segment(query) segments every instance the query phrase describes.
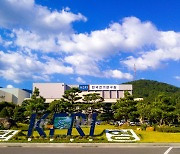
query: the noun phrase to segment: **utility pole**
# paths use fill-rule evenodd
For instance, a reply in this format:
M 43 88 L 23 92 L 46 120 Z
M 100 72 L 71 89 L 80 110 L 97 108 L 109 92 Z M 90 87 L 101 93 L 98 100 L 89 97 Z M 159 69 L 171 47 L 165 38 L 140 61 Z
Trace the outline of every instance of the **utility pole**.
M 136 65 L 134 63 L 134 75 L 133 80 L 136 80 Z

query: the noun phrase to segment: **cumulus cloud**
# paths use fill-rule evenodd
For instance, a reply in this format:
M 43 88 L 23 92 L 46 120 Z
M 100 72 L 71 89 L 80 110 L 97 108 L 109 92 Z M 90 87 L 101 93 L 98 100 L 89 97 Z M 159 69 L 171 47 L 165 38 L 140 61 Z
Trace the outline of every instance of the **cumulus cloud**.
M 110 78 L 123 79 L 132 80 L 133 78 L 133 76 L 129 73 L 124 73 L 119 70 L 109 70 L 104 73 L 105 75 L 105 77 Z
M 162 62 L 164 62 L 170 60 L 176 61 L 180 60 L 180 47 L 173 47 L 175 48 L 164 49 L 160 49 L 154 50 L 147 52 L 142 53 L 141 57 L 135 58 L 132 56 L 128 57 L 128 59 L 121 62 L 123 63 L 128 66 L 128 67 L 132 69 L 134 68 L 134 64 L 136 65 L 136 69 L 139 70 L 155 69 L 161 66 Z
M 71 74 L 73 73 L 73 69 L 71 67 L 65 66 L 60 62 L 57 60 L 50 58 L 52 59 L 44 59 L 44 62 L 42 62 L 34 55 L 26 55 L 23 53 L 13 52 L 5 53 L 2 51 L 0 51 L 0 76 L 8 80 L 12 80 L 17 83 L 21 82 L 20 81 L 32 79 L 35 80 L 43 80 L 47 81 L 50 80 L 49 74 L 50 75 L 57 73 L 66 74 Z
M 77 21 L 85 21 L 88 19 L 80 13 L 72 13 L 69 8 L 67 8 L 60 10 L 51 10 L 44 6 L 36 4 L 34 0 L 8 0 L 4 1 L 0 1 L 0 27 L 7 29 L 11 32 L 10 40 L 4 40 L 2 36 L 0 36 L 0 43 L 6 47 L 13 45 L 19 50 L 17 51 L 8 53 L 0 50 L 0 76 L 18 82 L 22 79 L 26 80 L 31 78 L 35 80 L 50 80 L 49 76 L 57 73 L 60 74 L 72 74 L 111 78 L 132 80 L 132 75 L 129 73 L 125 73 L 115 68 L 113 70 L 110 65 L 108 68 L 102 67 L 106 60 L 118 55 L 120 58 L 118 62 L 133 70 L 135 64 L 137 70 L 155 69 L 162 65 L 165 62 L 171 60 L 176 61 L 180 61 L 180 33 L 173 31 L 160 31 L 149 21 L 142 21 L 135 17 L 126 17 L 120 22 L 116 22 L 111 24 L 104 29 L 91 31 L 90 33 L 79 33 L 74 31 L 72 24 Z M 29 51 L 27 52 L 18 52 L 21 51 Z M 39 56 L 39 53 L 44 56 Z M 132 55 L 127 57 L 126 55 Z
M 84 56 L 90 57 L 95 60 L 93 62 L 99 61 L 103 60 L 109 56 L 118 54 L 119 52 L 123 54 L 125 52 L 132 52 L 132 56 L 131 56 L 126 59 L 121 61 L 121 62 L 129 68 L 133 69 L 135 64 L 137 70 L 146 70 L 150 68 L 155 69 L 159 67 L 163 62 L 171 60 L 176 61 L 180 59 L 180 33 L 172 31 L 158 31 L 156 27 L 150 22 L 141 22 L 138 18 L 134 17 L 126 17 L 122 22 L 122 24 L 118 23 L 113 23 L 107 28 L 103 30 L 93 31 L 89 34 L 76 34 L 72 35 L 71 39 L 63 40 L 59 39 L 59 44 L 63 44 L 61 46 L 62 50 L 69 53 L 70 52 L 76 53 L 72 57 L 76 57 L 76 54 L 80 52 Z
M 13 31 L 13 33 L 16 37 L 16 41 L 13 43 L 16 45 L 23 48 L 28 48 L 32 50 L 36 50 L 48 52 L 56 51 L 60 51 L 60 47 L 57 43 L 57 37 L 60 37 L 64 35 L 69 35 L 75 33 L 72 27 L 72 23 L 78 21 L 85 21 L 88 19 L 80 13 L 75 14 L 71 12 L 69 8 L 66 8 L 59 11 L 55 10 L 52 11 L 46 7 L 36 4 L 34 0 L 7 0 L 5 1 L 0 1 L 0 27 L 8 29 Z M 7 41 L 4 45 L 8 46 Z
M 71 35 L 73 36 L 69 39 L 63 40 L 60 39 L 58 40 L 61 45 L 62 50 L 66 52 L 74 52 L 81 53 L 96 57 L 96 59 L 101 59 L 108 56 L 112 54 L 117 54 L 117 52 L 121 51 L 134 51 L 132 50 L 140 49 L 146 45 L 151 45 L 156 35 L 156 29 L 154 25 L 153 25 L 149 22 L 141 22 L 138 18 L 134 17 L 128 17 L 123 20 L 122 24 L 118 23 L 114 23 L 112 24 L 107 28 L 103 30 L 92 31 L 90 34 L 83 33 Z
M 180 80 L 180 76 L 175 76 L 174 78 L 178 80 Z
M 30 32 L 31 31 L 26 31 L 22 29 L 18 29 L 20 30 L 13 30 L 14 33 L 16 37 L 15 44 L 23 49 L 26 48 L 33 50 L 47 52 L 56 52 L 60 50 L 60 47 L 56 42 L 54 37 L 47 36 L 46 38 L 42 38 L 41 36 L 36 33 Z
M 3 41 L 3 40 L 0 34 L 0 45 Z
M 17 29 L 22 28 L 31 30 L 31 31 L 43 34 L 65 33 L 69 33 L 69 32 L 73 31 L 71 24 L 73 22 L 83 20 L 81 21 L 86 21 L 87 19 L 83 15 L 79 13 L 77 14 L 71 13 L 68 9 L 64 9 L 60 11 L 51 11 L 46 7 L 39 5 L 35 4 L 35 0 L 8 0 L 4 1 L 0 1 L 0 26 L 5 28 L 12 29 Z
M 83 75 L 98 76 L 96 77 L 100 76 L 101 72 L 98 67 L 96 59 L 95 59 L 91 57 L 86 55 L 75 54 L 70 56 L 65 57 L 65 62 L 72 65 L 74 69 L 76 74 Z
M 84 83 L 82 84 L 86 83 L 85 80 L 84 81 L 81 77 L 77 77 L 76 80 L 78 83 Z

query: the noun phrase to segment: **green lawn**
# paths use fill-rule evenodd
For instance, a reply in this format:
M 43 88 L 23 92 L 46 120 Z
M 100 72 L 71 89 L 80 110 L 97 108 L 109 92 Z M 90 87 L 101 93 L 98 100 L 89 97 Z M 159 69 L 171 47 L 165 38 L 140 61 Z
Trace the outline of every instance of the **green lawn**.
M 95 131 L 94 135 L 96 136 L 100 136 L 100 135 L 102 136 L 103 131 L 106 129 L 118 129 L 118 127 L 116 127 L 113 125 L 96 125 L 95 130 Z M 67 129 L 60 129 L 62 130 L 58 129 L 60 130 L 55 130 L 55 134 L 62 135 L 66 135 L 67 133 Z M 90 127 L 84 127 L 82 128 L 85 134 L 85 135 L 89 135 Z M 73 128 L 72 135 L 79 135 L 79 134 L 75 128 Z M 39 135 L 35 130 L 33 135 L 35 136 L 39 136 Z M 45 132 L 47 135 L 48 137 L 49 133 L 49 130 L 46 130 Z M 26 131 L 25 133 L 27 133 Z
M 180 133 L 169 133 L 161 132 L 151 131 L 153 132 L 147 131 L 135 131 L 138 136 L 139 136 L 141 140 L 138 142 L 143 142 L 141 143 L 146 142 L 146 143 L 149 142 L 147 143 L 160 142 L 167 142 L 165 143 L 174 142 L 180 142 Z
M 130 127 L 127 129 L 134 129 L 136 133 L 140 138 L 140 141 L 137 142 L 142 143 L 146 143 L 163 142 L 167 142 L 165 143 L 174 142 L 179 142 L 180 144 L 180 133 L 167 133 L 163 132 L 149 131 L 144 131 L 136 130 L 137 127 Z M 104 131 L 106 129 L 123 129 L 122 127 L 116 127 L 113 125 L 96 125 L 95 130 L 94 137 L 97 138 L 104 138 L 105 143 L 107 140 Z M 66 135 L 67 133 L 67 129 L 64 129 L 60 130 L 55 130 L 55 135 Z M 85 134 L 86 135 L 90 134 L 89 133 L 90 128 L 88 127 L 84 127 L 82 128 Z M 73 128 L 72 135 L 79 135 L 79 134 L 75 128 Z M 39 136 L 37 132 L 35 130 L 33 136 Z M 47 130 L 45 132 L 49 137 L 49 131 Z M 25 134 L 27 134 L 27 131 L 24 131 Z M 123 128 L 125 129 L 127 128 Z

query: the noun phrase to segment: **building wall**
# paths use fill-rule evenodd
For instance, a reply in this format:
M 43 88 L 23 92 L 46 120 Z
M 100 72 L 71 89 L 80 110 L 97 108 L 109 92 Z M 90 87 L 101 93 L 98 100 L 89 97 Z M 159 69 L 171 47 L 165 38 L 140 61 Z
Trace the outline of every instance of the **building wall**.
M 0 88 L 0 91 L 5 92 L 5 101 L 10 102 L 12 102 L 18 105 L 21 105 L 25 98 L 29 98 L 30 97 L 30 93 L 29 93 L 26 91 L 16 88 Z
M 99 93 L 101 97 L 102 97 L 106 100 L 103 101 L 107 103 L 112 103 L 116 102 L 117 99 L 124 97 L 124 91 L 126 91 L 130 92 L 131 95 L 132 93 L 132 85 L 128 84 L 124 85 L 115 85 L 111 84 L 109 85 L 105 84 L 107 85 L 81 85 L 85 87 L 83 92 L 79 94 L 80 97 L 84 97 L 82 96 L 89 93 Z M 79 87 L 79 85 L 67 85 L 63 83 L 34 83 L 33 86 L 33 91 L 36 86 L 39 89 L 40 93 L 40 95 L 44 97 L 46 99 L 46 103 L 50 103 L 51 102 L 55 99 L 59 99 L 62 98 L 63 93 L 64 95 L 65 90 L 68 90 L 73 87 Z M 81 99 L 80 101 L 82 101 Z
M 48 100 L 60 99 L 64 93 L 66 88 L 67 88 L 65 84 L 63 83 L 33 83 L 33 90 L 34 92 L 35 87 L 39 89 L 40 93 L 40 97 L 41 96 L 47 99 L 46 102 L 50 102 Z
M 12 99 L 13 95 L 4 91 L 0 90 L 0 102 L 4 101 L 8 102 L 12 102 Z
M 22 103 L 25 99 L 26 98 L 30 98 L 30 93 L 26 91 L 19 89 L 18 92 L 18 105 L 21 105 Z

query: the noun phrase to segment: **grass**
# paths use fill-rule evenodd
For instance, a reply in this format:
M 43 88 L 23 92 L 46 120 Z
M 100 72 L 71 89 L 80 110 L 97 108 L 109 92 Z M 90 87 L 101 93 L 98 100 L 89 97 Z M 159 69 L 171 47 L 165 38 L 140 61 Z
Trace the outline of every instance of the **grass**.
M 138 143 L 158 143 L 162 142 L 167 143 L 180 143 L 180 133 L 169 133 L 153 131 L 144 131 L 136 130 L 137 127 L 136 126 L 130 127 L 125 126 L 121 127 L 116 127 L 113 125 L 96 125 L 95 129 L 94 138 L 93 142 L 98 142 L 96 143 L 104 142 L 108 143 L 104 130 L 107 129 L 133 129 L 140 138 L 140 142 L 139 140 Z M 67 133 L 67 129 L 58 130 L 60 129 L 56 130 L 55 131 L 55 136 L 58 135 L 66 135 Z M 38 141 L 39 134 L 35 131 L 34 130 L 33 136 L 38 139 L 32 142 L 49 142 L 49 140 L 42 140 Z M 85 134 L 85 135 L 89 135 L 90 127 L 84 127 L 82 128 Z M 77 139 L 75 139 L 75 142 L 89 142 L 88 140 L 83 138 L 81 139 L 77 137 Z M 58 139 L 55 141 L 53 142 L 69 142 L 69 139 L 64 139 L 60 138 L 62 139 Z M 75 128 L 73 128 L 72 135 L 73 136 L 79 136 L 79 134 Z M 26 140 L 25 137 L 21 137 L 24 138 L 24 139 L 20 141 L 16 141 L 19 142 L 27 142 L 27 138 Z M 49 130 L 45 130 L 45 132 L 49 137 Z M 27 134 L 27 131 L 23 131 L 24 134 Z M 15 140 L 14 141 L 16 142 Z
M 164 143 L 162 142 L 167 143 L 179 143 L 180 141 L 180 133 L 167 133 L 163 132 L 151 131 L 135 131 L 138 136 L 139 136 L 141 140 L 138 142 L 143 143 L 159 143 L 161 142 Z
M 119 128 L 112 125 L 96 125 L 94 135 L 96 137 L 100 137 L 104 136 L 105 138 L 104 130 L 107 129 L 117 129 Z M 55 130 L 55 135 L 66 135 L 67 133 L 67 129 L 59 129 Z M 85 135 L 89 135 L 90 127 L 84 127 L 82 128 L 85 134 Z M 72 134 L 73 135 L 79 135 L 78 131 L 74 128 L 73 127 Z M 33 136 L 39 136 L 38 132 L 34 131 Z M 49 134 L 49 130 L 45 130 L 44 132 L 45 132 L 48 137 Z M 27 131 L 22 132 L 26 134 L 27 134 Z

